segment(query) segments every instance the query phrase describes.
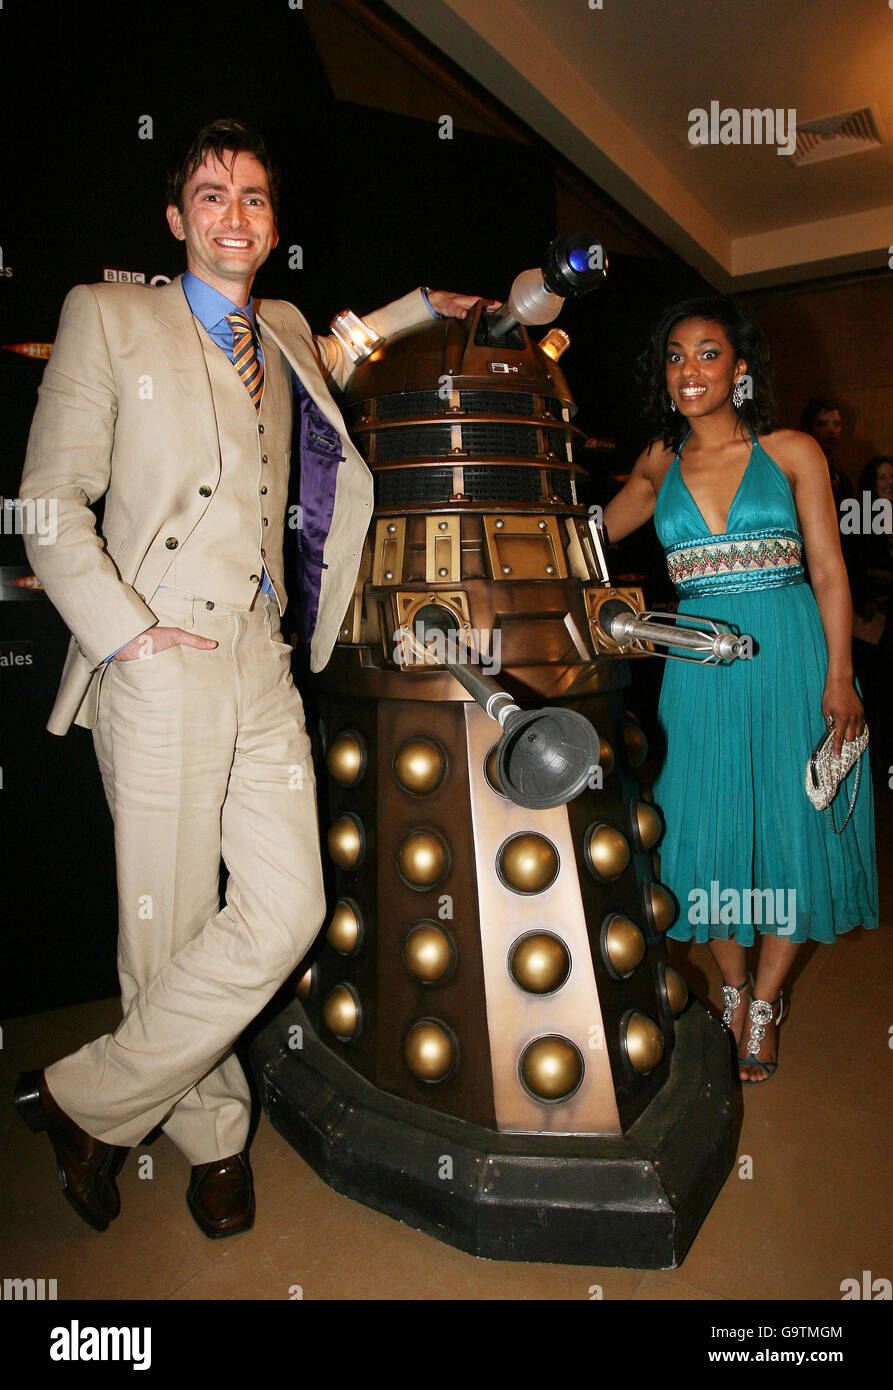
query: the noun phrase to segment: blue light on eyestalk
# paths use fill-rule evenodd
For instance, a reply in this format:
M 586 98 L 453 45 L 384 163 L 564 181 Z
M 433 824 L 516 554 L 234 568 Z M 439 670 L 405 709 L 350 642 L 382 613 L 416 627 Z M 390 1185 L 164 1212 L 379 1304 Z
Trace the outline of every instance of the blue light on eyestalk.
M 589 258 L 589 252 L 587 248 L 579 247 L 575 247 L 570 250 L 568 258 L 570 265 L 575 272 L 582 273 L 590 269 Z

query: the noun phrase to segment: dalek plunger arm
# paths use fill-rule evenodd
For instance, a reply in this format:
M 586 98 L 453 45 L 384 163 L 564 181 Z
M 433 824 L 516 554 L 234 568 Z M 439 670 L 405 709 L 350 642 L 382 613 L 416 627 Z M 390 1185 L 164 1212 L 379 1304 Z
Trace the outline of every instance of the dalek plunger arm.
M 492 719 L 496 720 L 503 730 L 496 754 L 496 775 L 507 798 L 528 809 L 548 809 L 568 803 L 588 786 L 599 764 L 600 739 L 592 723 L 576 711 L 554 706 L 522 711 L 508 692 L 476 666 L 460 661 L 442 663 Z M 467 641 L 450 614 L 438 615 L 431 609 L 424 610 L 422 644 L 442 633 L 463 646 L 473 662 L 476 655 L 473 645 Z

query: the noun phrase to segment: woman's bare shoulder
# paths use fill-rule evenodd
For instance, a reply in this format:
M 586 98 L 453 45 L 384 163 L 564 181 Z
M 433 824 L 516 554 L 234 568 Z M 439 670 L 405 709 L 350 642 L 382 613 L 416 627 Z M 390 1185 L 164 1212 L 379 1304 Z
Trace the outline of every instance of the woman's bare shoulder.
M 814 472 L 821 476 L 827 471 L 827 464 L 822 449 L 813 437 L 797 430 L 789 429 L 778 429 L 760 437 L 760 444 L 789 477 L 804 476 Z
M 655 492 L 659 491 L 662 482 L 676 455 L 676 450 L 671 446 L 665 446 L 658 440 L 649 445 L 641 452 L 634 465 L 634 472 L 648 479 L 654 487 Z

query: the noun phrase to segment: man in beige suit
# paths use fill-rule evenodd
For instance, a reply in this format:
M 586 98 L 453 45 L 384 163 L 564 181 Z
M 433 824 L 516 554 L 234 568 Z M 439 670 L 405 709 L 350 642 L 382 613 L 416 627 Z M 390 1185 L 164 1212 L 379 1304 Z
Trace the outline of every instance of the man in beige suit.
M 302 619 L 313 671 L 326 665 L 351 594 L 372 507 L 372 480 L 327 389 L 330 381 L 343 386 L 352 367 L 336 337 L 317 338 L 291 303 L 250 299 L 254 275 L 277 243 L 275 174 L 262 142 L 237 122 L 225 121 L 201 131 L 173 182 L 167 217 L 174 236 L 185 242 L 188 273 L 161 288 L 101 284 L 74 288 L 65 302 L 29 440 L 21 497 L 53 501 L 59 522 L 54 546 L 29 546 L 29 560 L 73 635 L 49 729 L 63 735 L 73 722 L 91 730 L 115 830 L 119 907 L 119 969 L 124 1017 L 118 1028 L 45 1069 L 20 1075 L 14 1098 L 29 1127 L 49 1133 L 61 1188 L 80 1216 L 102 1231 L 121 1208 L 115 1179 L 128 1150 L 160 1124 L 191 1163 L 188 1207 L 207 1236 L 225 1236 L 252 1225 L 255 1195 L 246 1153 L 250 1091 L 231 1045 L 302 958 L 323 922 L 324 902 L 310 746 L 279 623 L 286 600 L 282 547 L 293 428 L 300 441 Z M 383 338 L 438 314 L 464 317 L 474 298 L 418 290 L 365 319 Z M 225 903 L 217 895 L 221 856 L 229 873 Z M 89 505 L 106 497 L 101 535 Z

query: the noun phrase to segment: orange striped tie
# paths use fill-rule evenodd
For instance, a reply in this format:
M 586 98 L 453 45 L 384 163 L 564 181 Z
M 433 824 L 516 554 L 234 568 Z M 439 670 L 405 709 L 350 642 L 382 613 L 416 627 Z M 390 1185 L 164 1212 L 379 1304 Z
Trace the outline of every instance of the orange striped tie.
M 241 312 L 235 312 L 225 315 L 233 330 L 234 365 L 259 412 L 263 390 L 264 374 L 263 366 L 257 354 L 252 326 L 247 315 Z

